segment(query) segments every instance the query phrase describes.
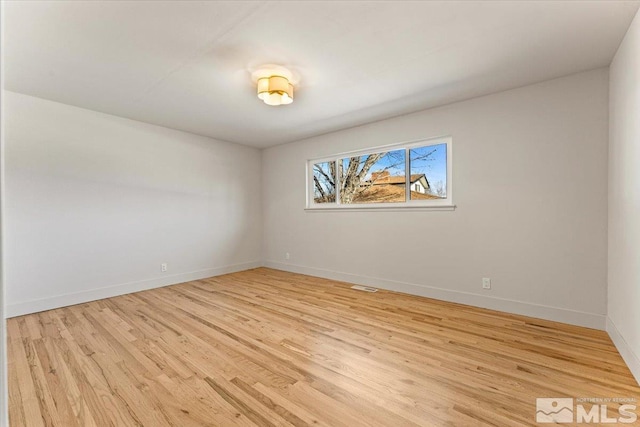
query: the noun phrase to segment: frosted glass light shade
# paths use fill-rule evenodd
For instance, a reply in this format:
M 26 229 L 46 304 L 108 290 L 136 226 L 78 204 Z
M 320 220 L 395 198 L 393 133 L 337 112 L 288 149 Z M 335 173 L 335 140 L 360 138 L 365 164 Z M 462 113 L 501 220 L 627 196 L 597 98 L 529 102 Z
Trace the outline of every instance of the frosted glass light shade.
M 286 77 L 275 75 L 270 76 L 257 79 L 257 90 L 258 98 L 262 100 L 265 104 L 276 106 L 289 104 L 293 102 L 293 86 Z

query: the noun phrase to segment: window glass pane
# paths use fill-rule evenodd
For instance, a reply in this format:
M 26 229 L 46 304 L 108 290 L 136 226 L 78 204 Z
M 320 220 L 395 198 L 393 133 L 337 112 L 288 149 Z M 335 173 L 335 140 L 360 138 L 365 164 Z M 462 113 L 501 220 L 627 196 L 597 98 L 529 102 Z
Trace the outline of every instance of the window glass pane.
M 396 150 L 346 158 L 339 160 L 340 176 L 340 200 L 341 204 L 365 203 L 389 203 L 406 201 L 405 154 L 405 149 Z
M 410 195 L 411 200 L 443 199 L 447 197 L 447 144 L 434 145 L 416 148 L 410 150 L 410 167 L 411 181 L 410 186 L 411 190 Z
M 335 184 L 336 178 L 336 162 L 324 162 L 322 163 L 317 163 L 313 165 L 313 170 L 314 202 L 317 203 L 334 203 L 336 200 Z

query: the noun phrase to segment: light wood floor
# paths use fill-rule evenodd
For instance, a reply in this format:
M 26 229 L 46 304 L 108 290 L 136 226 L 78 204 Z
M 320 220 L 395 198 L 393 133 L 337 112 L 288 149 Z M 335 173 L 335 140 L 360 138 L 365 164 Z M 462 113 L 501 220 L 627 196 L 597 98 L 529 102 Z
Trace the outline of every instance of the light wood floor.
M 11 426 L 215 426 L 250 425 L 405 426 L 535 425 L 535 397 L 640 397 L 640 390 L 605 332 L 383 291 L 372 294 L 350 290 L 348 284 L 261 268 L 255 270 L 172 286 L 10 319 L 8 323 Z

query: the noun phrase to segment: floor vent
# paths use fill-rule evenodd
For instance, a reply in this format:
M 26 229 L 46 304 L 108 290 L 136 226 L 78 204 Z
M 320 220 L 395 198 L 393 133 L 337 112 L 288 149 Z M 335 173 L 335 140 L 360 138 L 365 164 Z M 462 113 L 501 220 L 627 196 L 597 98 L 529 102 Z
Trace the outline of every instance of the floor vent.
M 371 287 L 363 286 L 359 285 L 355 285 L 350 288 L 353 289 L 368 292 L 377 292 L 378 290 L 378 289 Z

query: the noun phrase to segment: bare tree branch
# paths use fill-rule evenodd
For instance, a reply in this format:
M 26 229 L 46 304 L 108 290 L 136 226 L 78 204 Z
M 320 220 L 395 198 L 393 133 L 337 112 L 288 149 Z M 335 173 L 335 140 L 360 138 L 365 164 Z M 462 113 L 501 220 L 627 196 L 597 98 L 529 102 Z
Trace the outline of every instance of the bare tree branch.
M 322 168 L 317 165 L 314 165 L 314 169 L 322 175 L 324 175 L 323 176 L 331 186 L 335 188 L 335 184 L 333 179 L 325 173 L 325 172 Z M 330 165 L 334 163 L 332 162 L 331 162 Z M 335 176 L 335 175 L 336 174 L 332 175 Z
M 322 200 L 325 200 L 326 196 L 324 191 L 317 177 L 314 174 L 314 182 L 315 186 L 319 193 Z

